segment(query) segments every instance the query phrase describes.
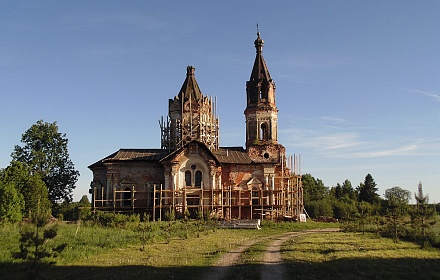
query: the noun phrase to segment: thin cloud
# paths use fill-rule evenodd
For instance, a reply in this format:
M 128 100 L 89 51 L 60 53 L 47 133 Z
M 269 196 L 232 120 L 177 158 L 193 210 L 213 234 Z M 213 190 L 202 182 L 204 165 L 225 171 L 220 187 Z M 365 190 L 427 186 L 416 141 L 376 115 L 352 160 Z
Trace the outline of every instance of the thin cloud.
M 320 118 L 325 121 L 338 122 L 344 122 L 347 120 L 340 118 L 327 116 L 324 116 Z
M 330 133 L 324 134 L 318 130 L 310 129 L 286 129 L 279 132 L 282 134 L 283 138 L 287 138 L 287 143 L 291 143 L 297 147 L 310 148 L 314 149 L 321 150 L 326 153 L 336 153 L 339 151 L 353 150 L 351 149 L 362 146 L 366 144 L 362 141 L 361 142 L 359 135 L 354 132 Z
M 349 153 L 342 156 L 340 157 L 347 158 L 374 158 L 392 156 L 398 156 L 407 155 L 417 149 L 419 147 L 418 146 L 414 144 L 412 145 L 411 145 L 400 147 L 396 149 L 392 149 L 379 151 L 364 152 L 358 153 Z
M 359 139 L 358 134 L 350 132 L 345 133 L 341 133 L 329 134 L 316 137 L 310 139 L 309 145 L 326 150 L 339 150 L 351 148 L 358 147 L 362 145 L 362 143 Z
M 420 93 L 426 96 L 430 97 L 439 102 L 440 102 L 440 94 L 436 93 L 434 93 L 418 90 L 410 90 L 413 92 Z

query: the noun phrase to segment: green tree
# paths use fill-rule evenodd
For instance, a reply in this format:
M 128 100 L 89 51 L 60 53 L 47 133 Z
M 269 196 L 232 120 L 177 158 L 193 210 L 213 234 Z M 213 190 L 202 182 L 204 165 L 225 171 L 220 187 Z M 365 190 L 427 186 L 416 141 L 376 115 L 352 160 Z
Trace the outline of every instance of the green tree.
M 329 191 L 327 187 L 325 187 L 323 182 L 319 179 L 315 179 L 312 175 L 308 174 L 306 174 L 302 176 L 302 183 L 304 195 L 304 202 L 305 204 L 310 201 L 318 200 L 322 200 L 323 199 L 328 195 Z
M 83 220 L 87 220 L 92 217 L 90 216 L 92 215 L 91 210 L 91 204 L 88 199 L 87 195 L 83 195 L 79 202 L 66 202 L 66 201 L 58 205 L 58 219 L 63 220 L 72 221 Z
M 372 207 L 370 203 L 363 201 L 362 201 L 358 203 L 358 211 L 357 218 L 359 226 L 360 227 L 363 234 L 365 233 L 365 226 L 369 223 L 370 217 L 372 211 Z
M 341 220 L 349 220 L 354 217 L 357 212 L 355 196 L 355 190 L 353 189 L 350 181 L 346 179 L 343 184 L 337 183 L 336 186 L 331 188 L 330 193 L 332 203 L 333 213 L 334 218 Z
M 354 216 L 357 212 L 355 201 L 346 201 L 342 199 L 334 202 L 333 203 L 333 212 L 334 218 L 336 218 L 340 220 L 350 219 L 354 217 Z
M 400 233 L 404 227 L 404 221 L 403 219 L 407 211 L 411 192 L 403 189 L 397 186 L 386 190 L 385 192 L 385 196 L 387 208 L 386 220 L 387 220 L 385 227 L 387 233 L 391 234 L 391 235 L 396 243 L 399 238 Z
M 29 216 L 29 223 L 23 224 L 20 230 L 20 246 L 19 244 L 20 251 L 15 253 L 13 257 L 17 259 L 23 259 L 29 263 L 28 274 L 28 279 L 37 279 L 39 272 L 46 266 L 54 263 L 52 262 L 48 262 L 47 259 L 55 257 L 66 247 L 66 243 L 53 248 L 49 241 L 53 239 L 57 236 L 58 229 L 55 223 L 49 223 L 50 210 L 41 212 L 38 205 L 36 212 L 31 212 Z
M 328 217 L 333 217 L 333 209 L 329 199 L 324 199 L 322 200 L 314 200 L 309 202 L 307 206 L 305 206 L 308 213 L 311 218 Z
M 334 186 L 334 192 L 333 190 L 335 198 L 339 200 L 339 199 L 343 198 L 343 192 L 342 187 L 338 182 L 335 188 Z
M 21 194 L 16 188 L 14 184 L 10 182 L 2 182 L 0 179 L 0 220 L 3 221 L 13 222 L 17 222 L 22 220 L 22 211 L 24 208 L 24 200 Z
M 416 238 L 420 243 L 422 250 L 428 243 L 428 230 L 436 221 L 434 218 L 436 213 L 435 208 L 429 204 L 429 198 L 423 194 L 422 184 L 419 182 L 418 188 L 418 192 L 415 196 L 416 204 L 414 208 L 410 211 L 412 223 L 414 228 L 416 232 Z
M 379 196 L 377 193 L 378 189 L 374 180 L 371 174 L 367 174 L 363 183 L 360 184 L 357 190 L 358 192 L 358 201 L 362 202 L 367 202 L 371 204 L 377 204 L 380 200 Z
M 6 168 L 0 172 L 0 180 L 7 184 L 12 184 L 15 188 L 24 198 L 24 202 L 23 215 L 27 216 L 30 211 L 36 212 L 37 203 L 42 211 L 47 211 L 50 207 L 50 202 L 48 198 L 48 193 L 47 188 L 45 184 L 42 180 L 39 174 L 32 174 L 30 168 L 25 164 L 20 162 L 12 161 L 10 165 Z
M 12 154 L 12 159 L 26 164 L 31 168 L 32 172 L 40 175 L 47 187 L 50 201 L 54 204 L 64 201 L 68 202 L 72 201 L 72 194 L 79 175 L 78 171 L 74 169 L 74 165 L 69 156 L 67 147 L 68 141 L 65 134 L 58 132 L 58 127 L 56 122 L 52 123 L 43 122 L 43 120 L 39 120 L 36 124 L 32 125 L 22 136 L 21 141 L 24 145 L 22 146 L 16 145 Z
M 395 186 L 385 191 L 385 198 L 387 201 L 388 205 L 392 206 L 392 207 L 397 209 L 403 214 L 405 213 L 408 207 L 409 201 L 411 196 L 411 192 L 403 189 L 398 186 Z
M 311 174 L 306 174 L 302 176 L 302 183 L 304 195 L 304 205 L 307 212 L 311 218 L 317 218 L 321 216 L 326 216 L 333 217 L 332 207 L 329 190 L 320 179 L 315 179 Z
M 347 178 L 342 185 L 342 193 L 347 199 L 351 200 L 355 200 L 356 198 L 356 193 L 351 183 Z

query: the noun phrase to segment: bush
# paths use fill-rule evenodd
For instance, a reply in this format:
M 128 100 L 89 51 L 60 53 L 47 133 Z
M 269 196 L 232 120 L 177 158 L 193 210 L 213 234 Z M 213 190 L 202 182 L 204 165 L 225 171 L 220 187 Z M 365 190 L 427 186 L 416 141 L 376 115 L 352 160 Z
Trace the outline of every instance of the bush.
M 138 214 L 128 215 L 116 213 L 106 212 L 97 211 L 94 216 L 93 218 L 95 222 L 96 223 L 102 226 L 107 227 L 124 227 L 129 223 L 136 223 L 140 222 L 140 215 Z

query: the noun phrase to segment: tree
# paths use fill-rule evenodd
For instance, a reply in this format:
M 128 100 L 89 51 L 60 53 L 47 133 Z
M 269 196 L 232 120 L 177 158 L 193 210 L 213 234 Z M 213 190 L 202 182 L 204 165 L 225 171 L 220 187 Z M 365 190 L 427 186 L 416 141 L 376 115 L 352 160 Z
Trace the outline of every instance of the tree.
M 342 185 L 342 192 L 344 196 L 351 200 L 355 200 L 356 198 L 356 193 L 351 183 L 347 178 Z
M 361 183 L 358 188 L 358 201 L 362 201 L 367 202 L 371 204 L 377 204 L 379 201 L 379 196 L 377 193 L 378 189 L 374 180 L 371 174 L 367 174 L 367 175 L 363 184 Z
M 394 242 L 397 242 L 399 238 L 399 234 L 403 229 L 404 224 L 403 219 L 408 207 L 411 192 L 403 189 L 397 186 L 386 190 L 385 193 L 385 197 L 387 204 L 387 212 L 386 217 L 387 221 L 386 226 L 386 231 L 392 235 Z
M 48 198 L 48 193 L 47 188 L 45 184 L 42 180 L 39 174 L 33 174 L 30 168 L 24 164 L 20 162 L 13 161 L 9 166 L 0 173 L 0 180 L 7 184 L 13 185 L 16 190 L 20 193 L 24 199 L 23 215 L 27 216 L 30 211 L 36 212 L 37 203 L 42 211 L 46 211 L 50 209 L 50 202 Z
M 72 194 L 79 175 L 78 171 L 74 169 L 74 165 L 69 157 L 67 146 L 68 142 L 66 135 L 58 132 L 58 127 L 56 122 L 52 123 L 43 122 L 43 120 L 39 120 L 36 124 L 32 125 L 22 136 L 21 141 L 25 145 L 21 146 L 16 145 L 12 154 L 13 160 L 27 164 L 31 169 L 34 174 L 39 174 L 47 187 L 50 201 L 54 204 L 64 201 L 68 202 L 72 201 Z
M 428 236 L 427 231 L 431 225 L 435 224 L 435 220 L 434 218 L 436 213 L 435 208 L 429 205 L 429 200 L 428 196 L 423 195 L 423 191 L 421 181 L 418 186 L 418 192 L 415 196 L 416 204 L 414 208 L 410 211 L 412 223 L 415 230 L 420 232 L 415 233 L 419 236 L 415 237 L 419 240 L 422 250 L 427 244 L 428 242 Z
M 335 188 L 334 186 L 334 194 L 335 198 L 339 200 L 340 199 L 343 197 L 343 192 L 342 187 L 338 182 Z
M 58 219 L 63 220 L 69 221 L 86 220 L 90 218 L 92 213 L 91 212 L 91 204 L 88 199 L 87 195 L 83 195 L 79 202 L 75 202 L 67 203 L 69 202 L 64 202 L 58 205 L 58 209 L 59 213 L 57 217 Z
M 57 236 L 58 228 L 56 224 L 49 222 L 50 211 L 45 211 L 41 212 L 38 204 L 37 207 L 36 212 L 30 212 L 28 223 L 23 224 L 20 230 L 20 246 L 19 244 L 20 251 L 13 254 L 13 257 L 17 259 L 23 259 L 29 263 L 28 279 L 32 280 L 37 279 L 39 272 L 46 266 L 53 264 L 53 262 L 47 262 L 48 259 L 56 257 L 58 253 L 61 253 L 65 248 L 67 244 L 62 244 L 56 247 L 53 247 L 53 243 L 48 242 Z
M 24 200 L 21 194 L 16 188 L 14 184 L 10 182 L 2 182 L 0 179 L 0 220 L 3 221 L 13 222 L 17 222 L 22 220 L 22 211 L 24 208 Z
M 411 192 L 403 189 L 398 186 L 385 190 L 385 198 L 387 201 L 387 203 L 395 208 L 399 209 L 402 213 L 403 214 L 406 210 L 408 206 L 411 195 Z
M 372 207 L 370 203 L 363 201 L 362 201 L 357 204 L 358 210 L 357 219 L 360 227 L 363 234 L 365 233 L 365 227 L 368 222 L 369 222 L 371 211 L 372 213 Z
M 342 185 L 338 183 L 331 189 L 330 194 L 333 195 L 332 203 L 333 211 L 334 218 L 341 220 L 351 219 L 355 215 L 357 211 L 356 207 L 355 192 L 349 180 L 345 180 Z
M 304 202 L 305 204 L 310 201 L 317 200 L 321 200 L 325 198 L 328 194 L 329 191 L 327 187 L 325 187 L 323 182 L 319 179 L 315 179 L 312 175 L 308 174 L 306 174 L 302 176 L 302 183 L 304 194 Z
M 331 203 L 329 196 L 329 190 L 320 179 L 315 179 L 311 174 L 306 174 L 302 176 L 302 183 L 304 194 L 304 204 L 305 208 L 309 215 L 313 218 L 317 218 L 320 216 L 333 216 Z

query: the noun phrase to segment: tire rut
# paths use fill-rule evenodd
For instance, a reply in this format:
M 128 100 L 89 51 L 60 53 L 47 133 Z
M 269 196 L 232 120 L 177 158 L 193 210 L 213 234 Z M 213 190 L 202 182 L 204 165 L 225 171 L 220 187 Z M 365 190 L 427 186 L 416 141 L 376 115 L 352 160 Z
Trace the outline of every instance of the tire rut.
M 265 251 L 263 258 L 264 265 L 263 266 L 261 275 L 261 279 L 266 280 L 266 279 L 275 280 L 281 280 L 286 278 L 285 275 L 282 257 L 281 254 L 281 245 L 291 238 L 312 233 L 329 232 L 339 231 L 339 229 L 320 229 L 318 230 L 310 230 L 299 232 L 291 232 L 274 236 L 274 240 L 268 245 Z
M 283 261 L 281 255 L 281 248 L 282 244 L 291 238 L 312 233 L 331 232 L 340 231 L 336 228 L 331 228 L 327 229 L 308 230 L 299 232 L 292 232 L 284 233 L 272 236 L 268 236 L 248 241 L 224 254 L 207 272 L 202 275 L 201 279 L 219 280 L 224 279 L 231 267 L 237 264 L 241 255 L 244 252 L 252 246 L 268 239 L 273 239 L 267 247 L 264 253 L 263 260 L 264 263 L 262 268 L 261 279 L 280 280 L 284 279 L 284 272 Z

